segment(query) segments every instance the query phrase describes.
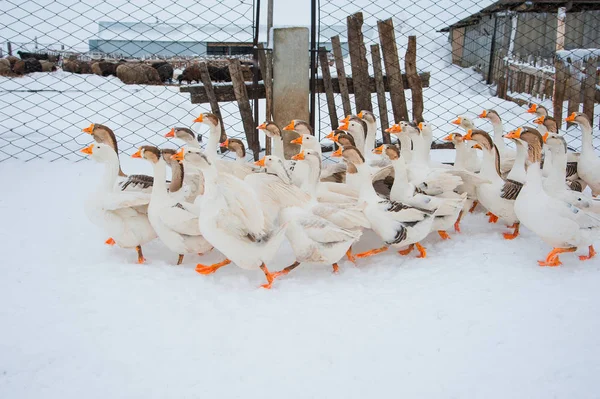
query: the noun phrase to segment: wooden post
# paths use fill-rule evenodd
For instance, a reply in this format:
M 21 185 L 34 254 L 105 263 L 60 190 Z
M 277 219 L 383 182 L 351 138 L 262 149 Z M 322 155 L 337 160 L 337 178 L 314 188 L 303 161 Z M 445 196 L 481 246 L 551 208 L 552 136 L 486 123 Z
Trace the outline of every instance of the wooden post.
M 12 56 L 13 55 L 12 50 L 12 46 L 11 42 L 7 42 L 7 52 L 9 56 Z
M 229 59 L 229 69 L 236 99 L 238 104 L 249 149 L 252 149 L 255 162 L 259 159 L 260 146 L 259 141 L 257 136 L 258 134 L 250 105 L 249 99 L 239 59 Z
M 325 47 L 319 47 L 319 58 L 325 91 L 327 101 L 328 109 L 332 131 L 333 130 L 337 129 L 339 125 L 339 121 L 337 115 L 332 83 L 331 79 L 330 70 L 327 54 L 327 51 Z
M 569 115 L 573 112 L 578 112 L 580 103 L 581 91 L 581 83 L 578 77 L 579 73 L 577 65 L 573 64 L 566 71 L 567 75 L 565 92 L 566 98 L 568 101 L 568 108 L 567 115 Z M 576 124 L 567 122 L 567 128 Z
M 366 50 L 362 31 L 363 17 L 362 13 L 359 12 L 347 17 L 348 41 L 351 64 L 351 68 L 354 85 L 355 104 L 357 111 L 364 110 L 372 111 L 371 92 L 369 85 L 368 62 L 366 56 Z
M 223 121 L 218 101 L 216 96 L 214 90 L 207 66 L 206 62 L 200 62 L 199 64 L 201 79 L 211 108 L 211 112 L 217 116 L 221 124 L 221 129 L 220 142 L 224 142 L 227 138 Z M 224 152 L 227 150 L 223 147 L 220 152 Z
M 332 47 L 336 66 L 337 76 L 339 84 L 342 101 L 344 116 L 352 114 L 351 104 L 350 99 L 346 77 L 343 57 L 339 35 L 331 37 L 332 43 Z
M 557 15 L 557 26 L 556 47 L 556 51 L 564 50 L 565 39 L 566 19 L 566 7 L 559 7 Z
M 408 121 L 409 119 L 404 91 L 404 86 L 400 67 L 393 23 L 392 18 L 382 21 L 378 21 L 378 30 L 382 49 L 383 57 L 389 88 L 395 122 L 404 121 Z
M 408 83 L 412 93 L 412 108 L 413 120 L 418 123 L 425 121 L 423 120 L 423 95 L 421 82 L 417 71 L 416 62 L 416 36 L 408 36 L 408 45 L 405 57 L 405 67 Z
M 586 62 L 585 77 L 583 83 L 583 113 L 585 113 L 593 125 L 594 109 L 594 104 L 596 88 L 596 73 L 598 60 L 597 58 L 589 57 Z
M 257 44 L 258 52 L 259 64 L 264 83 L 266 102 L 266 113 L 265 117 L 266 121 L 272 121 L 272 71 L 271 54 L 266 52 L 262 43 Z M 265 135 L 265 155 L 271 155 L 272 148 L 271 138 Z
M 563 103 L 565 95 L 566 79 L 567 76 L 566 71 L 566 67 L 562 61 L 558 57 L 555 62 L 555 77 L 553 99 L 553 112 L 558 128 L 560 129 L 562 125 L 563 109 Z
M 378 44 L 370 45 L 376 91 L 377 93 L 377 98 L 379 113 L 379 117 L 382 134 L 384 143 L 389 144 L 391 143 L 390 134 L 384 131 L 389 128 L 389 124 L 387 106 L 387 101 L 383 76 L 381 58 L 380 49 Z

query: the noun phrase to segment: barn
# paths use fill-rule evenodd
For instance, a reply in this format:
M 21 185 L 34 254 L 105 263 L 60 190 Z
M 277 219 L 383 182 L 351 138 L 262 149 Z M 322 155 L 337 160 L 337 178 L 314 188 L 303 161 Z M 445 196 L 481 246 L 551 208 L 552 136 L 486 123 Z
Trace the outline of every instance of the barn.
M 452 49 L 452 63 L 464 67 L 472 67 L 479 71 L 489 81 L 494 57 L 500 54 L 523 59 L 530 58 L 553 58 L 557 49 L 581 49 L 600 48 L 600 2 L 587 0 L 561 1 L 546 0 L 542 1 L 531 0 L 527 1 L 501 0 L 439 31 L 448 33 Z
M 99 21 L 97 36 L 89 40 L 89 48 L 90 52 L 118 55 L 125 58 L 134 57 L 138 58 L 155 56 L 168 57 L 180 56 L 231 55 L 251 54 L 255 27 L 249 26 L 206 24 L 207 25 L 169 23 L 161 22 L 156 23 L 109 21 Z M 331 49 L 330 37 L 334 35 L 341 29 L 345 30 L 345 26 L 340 27 L 333 26 L 320 29 L 320 39 L 321 45 Z M 342 43 L 343 52 L 347 54 L 347 43 Z M 266 42 L 266 37 L 259 37 L 261 42 Z M 262 33 L 267 29 L 261 29 Z

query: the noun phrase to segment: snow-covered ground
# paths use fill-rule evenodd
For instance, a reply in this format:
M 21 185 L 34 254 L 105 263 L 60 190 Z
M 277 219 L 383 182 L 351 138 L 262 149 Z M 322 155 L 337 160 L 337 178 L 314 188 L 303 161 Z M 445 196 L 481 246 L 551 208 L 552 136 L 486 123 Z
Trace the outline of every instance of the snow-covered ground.
M 9 161 L 0 164 L 0 206 L 2 261 L 0 265 L 0 398 L 96 398 L 237 397 L 296 398 L 319 397 L 344 398 L 384 397 L 477 398 L 596 398 L 600 350 L 597 304 L 600 300 L 600 261 L 579 262 L 575 254 L 562 255 L 564 267 L 542 268 L 535 263 L 550 249 L 525 228 L 514 242 L 501 238 L 502 225 L 489 225 L 481 212 L 465 217 L 462 233 L 443 243 L 435 234 L 425 241 L 428 258 L 401 257 L 391 252 L 359 262 L 356 267 L 344 261 L 339 275 L 333 275 L 330 269 L 305 265 L 275 283 L 271 291 L 258 288 L 265 276 L 259 271 L 243 271 L 232 264 L 207 277 L 194 272 L 195 263 L 222 260 L 220 253 L 186 259 L 183 266 L 174 266 L 177 257 L 156 240 L 144 248 L 148 264 L 136 265 L 134 251 L 104 246 L 105 235 L 89 223 L 83 212 L 83 201 L 102 173 L 102 166 L 92 162 L 27 162 Z M 294 261 L 286 244 L 269 267 L 275 271 Z M 125 172 L 148 172 L 147 162 L 122 157 Z M 367 233 L 355 249 L 364 250 L 380 243 Z

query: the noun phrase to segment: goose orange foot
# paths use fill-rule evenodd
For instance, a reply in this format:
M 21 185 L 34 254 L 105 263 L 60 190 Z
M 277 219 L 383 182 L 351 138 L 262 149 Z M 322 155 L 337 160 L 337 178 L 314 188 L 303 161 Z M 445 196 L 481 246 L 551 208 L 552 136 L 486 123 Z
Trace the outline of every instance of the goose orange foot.
M 181 265 L 183 261 L 184 257 L 184 254 L 179 254 L 177 265 Z
M 407 249 L 401 250 L 398 251 L 399 254 L 403 256 L 409 255 L 412 251 L 414 248 L 414 244 L 410 244 Z
M 338 267 L 337 263 L 333 263 L 332 265 L 333 269 L 333 273 L 335 274 L 339 273 L 339 265 Z
M 583 255 L 578 258 L 582 261 L 588 260 L 592 258 L 596 255 L 596 252 L 592 244 L 589 247 L 589 255 L 585 256 Z
M 520 225 L 517 221 L 517 223 L 515 223 L 511 226 L 508 226 L 508 228 L 512 228 L 514 229 L 513 233 L 505 233 L 503 234 L 504 238 L 508 240 L 512 240 L 516 238 L 519 234 L 519 229 Z
M 473 213 L 478 205 L 478 201 L 474 201 L 473 204 L 469 210 L 469 213 Z
M 427 255 L 425 247 L 424 247 L 419 243 L 418 242 L 414 245 L 416 245 L 418 252 L 419 250 L 419 256 L 418 254 L 417 258 L 426 258 L 426 254 Z
M 497 223 L 499 219 L 498 216 L 497 216 L 490 212 L 489 212 L 485 214 L 487 215 L 485 216 L 489 216 L 488 224 L 489 223 Z
M 446 240 L 451 239 L 451 238 L 446 231 L 440 230 L 438 230 L 438 233 L 440 237 L 444 240 Z
M 146 260 L 145 259 L 143 255 L 141 246 L 136 246 L 136 250 L 138 255 L 138 259 L 137 263 L 140 264 L 144 264 Z
M 260 266 L 261 269 L 264 273 L 268 283 L 261 285 L 262 288 L 269 289 L 272 287 L 273 282 L 275 279 L 274 275 L 271 273 L 269 271 L 264 263 Z
M 112 246 L 116 244 L 115 240 L 111 237 L 109 238 L 105 241 L 106 246 L 107 245 L 108 245 Z
M 352 251 L 352 247 L 350 246 L 346 253 L 346 255 L 349 261 L 353 263 L 356 263 L 356 258 L 353 254 Z
M 388 248 L 387 246 L 383 246 L 383 247 L 363 252 L 355 255 L 357 259 L 358 258 L 364 258 L 369 257 L 388 250 Z
M 461 211 L 455 223 L 454 224 L 454 228 L 455 232 L 461 233 L 460 227 L 460 223 L 462 218 L 463 212 L 464 211 Z
M 538 261 L 539 266 L 549 266 L 553 267 L 562 265 L 559 259 L 559 254 L 569 252 L 573 252 L 577 250 L 576 246 L 571 248 L 555 248 L 549 253 L 544 261 Z
M 201 264 L 197 264 L 196 268 L 196 272 L 205 275 L 211 274 L 217 271 L 218 269 L 231 263 L 230 259 L 225 259 L 224 261 L 208 266 Z
M 287 267 L 286 267 L 280 271 L 273 273 L 272 272 L 273 279 L 275 279 L 283 275 L 287 275 L 289 272 L 293 270 L 300 265 L 300 262 L 295 261 L 293 264 Z

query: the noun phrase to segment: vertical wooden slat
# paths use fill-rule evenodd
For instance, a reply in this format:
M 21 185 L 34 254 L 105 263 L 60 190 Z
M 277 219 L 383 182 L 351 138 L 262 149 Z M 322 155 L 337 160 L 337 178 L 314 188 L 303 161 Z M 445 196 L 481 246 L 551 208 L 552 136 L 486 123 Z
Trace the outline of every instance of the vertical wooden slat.
M 546 78 L 544 74 L 542 73 L 540 78 L 539 95 L 540 99 L 543 101 L 545 96 L 546 84 Z
M 380 48 L 378 44 L 370 45 L 372 62 L 374 73 L 375 86 L 377 94 L 377 98 L 379 113 L 379 117 L 382 134 L 384 143 L 388 144 L 391 143 L 390 134 L 385 131 L 389 126 L 386 95 L 382 67 Z
M 585 113 L 593 125 L 594 108 L 594 104 L 596 88 L 596 78 L 597 70 L 598 58 L 591 57 L 586 61 L 585 76 L 583 86 L 583 113 Z
M 554 83 L 553 104 L 553 114 L 559 128 L 560 129 L 562 125 L 563 111 L 563 103 L 565 95 L 566 79 L 567 78 L 566 67 L 563 62 L 559 58 L 555 62 L 555 79 Z
M 345 68 L 340 39 L 338 35 L 331 37 L 332 42 L 332 46 L 336 67 L 337 75 L 344 114 L 344 116 L 352 114 L 351 104 L 350 99 L 347 81 L 346 79 Z
M 566 7 L 559 7 L 558 10 L 557 15 L 556 48 L 555 46 L 556 51 L 564 50 L 565 42 L 566 18 Z
M 372 111 L 371 92 L 369 83 L 370 81 L 368 71 L 368 62 L 366 56 L 366 50 L 362 31 L 363 19 L 362 13 L 358 12 L 347 17 L 348 41 L 349 50 L 351 62 L 351 66 L 354 89 L 355 103 L 357 111 L 364 110 Z
M 410 120 L 409 119 L 404 91 L 404 86 L 400 67 L 393 23 L 392 18 L 382 21 L 378 21 L 378 28 L 383 57 L 390 94 L 395 122 Z
M 257 138 L 258 133 L 251 109 L 248 95 L 241 68 L 240 60 L 236 59 L 229 59 L 229 69 L 232 81 L 234 92 L 238 105 L 243 124 L 244 129 L 249 148 L 253 151 L 254 159 L 258 161 L 260 149 L 258 137 Z
M 12 50 L 12 46 L 11 42 L 7 42 L 7 51 L 9 56 L 12 56 L 13 54 Z
M 327 54 L 327 49 L 324 47 L 319 47 L 319 58 L 323 80 L 323 84 L 326 96 L 327 103 L 331 126 L 332 130 L 338 129 L 339 124 L 336 108 L 332 82 L 330 73 L 330 69 Z
M 221 124 L 221 129 L 220 142 L 224 142 L 227 138 L 221 113 L 217 98 L 214 92 L 214 90 L 207 66 L 206 62 L 200 62 L 199 64 L 201 79 L 211 108 L 211 112 L 217 116 Z M 222 148 L 221 152 L 227 151 L 226 148 Z
M 417 71 L 416 62 L 416 36 L 408 36 L 408 45 L 405 57 L 405 69 L 408 82 L 412 95 L 412 108 L 413 120 L 419 123 L 424 121 L 423 116 L 423 111 L 424 107 L 423 102 L 423 94 L 421 81 Z
M 578 112 L 579 110 L 581 94 L 581 83 L 578 76 L 579 74 L 577 65 L 571 65 L 571 67 L 567 69 L 567 75 L 565 93 L 566 98 L 568 102 L 568 106 L 567 115 L 569 115 L 573 112 Z M 576 124 L 567 122 L 567 128 Z
M 452 44 L 451 42 L 452 54 L 452 62 L 453 64 L 461 66 L 464 46 L 465 34 L 465 28 L 463 27 L 461 28 L 455 28 L 451 29 L 451 36 Z
M 271 54 L 266 52 L 262 43 L 259 43 L 257 47 L 258 49 L 258 53 L 259 65 L 264 83 L 266 102 L 266 113 L 265 118 L 267 122 L 272 120 L 272 62 Z M 271 138 L 265 134 L 265 155 L 271 155 L 272 147 Z

